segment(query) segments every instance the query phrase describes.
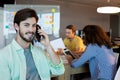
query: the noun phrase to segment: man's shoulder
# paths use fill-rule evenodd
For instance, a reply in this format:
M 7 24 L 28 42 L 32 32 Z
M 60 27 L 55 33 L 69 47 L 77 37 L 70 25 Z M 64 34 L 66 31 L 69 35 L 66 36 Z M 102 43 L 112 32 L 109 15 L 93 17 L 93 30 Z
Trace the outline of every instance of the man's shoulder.
M 75 36 L 75 40 L 81 40 L 83 39 L 78 36 Z
M 6 46 L 1 49 L 0 50 L 0 58 L 7 58 L 5 57 L 9 58 L 10 56 L 9 57 L 10 53 L 10 45 L 8 45 Z
M 9 51 L 10 47 L 10 44 L 8 44 L 8 45 L 0 49 L 0 53 L 3 52 L 4 52 L 4 53 Z
M 69 40 L 66 36 L 66 38 L 64 38 L 64 42 L 68 41 Z

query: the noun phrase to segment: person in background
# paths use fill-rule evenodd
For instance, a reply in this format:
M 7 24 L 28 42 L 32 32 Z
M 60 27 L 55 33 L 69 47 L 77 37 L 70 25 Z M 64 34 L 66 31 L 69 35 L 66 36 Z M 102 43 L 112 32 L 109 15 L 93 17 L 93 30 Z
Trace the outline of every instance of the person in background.
M 91 80 L 113 80 L 114 78 L 114 77 L 116 70 L 116 61 L 113 50 L 112 51 L 112 46 L 111 42 L 109 38 L 101 27 L 97 25 L 86 25 L 83 30 L 85 42 L 86 46 L 87 46 L 86 49 L 79 59 L 75 59 L 71 62 L 71 66 L 75 68 L 77 68 L 81 66 L 88 61 L 89 61 L 89 65 L 91 76 Z
M 78 36 L 76 34 L 76 27 L 73 25 L 68 25 L 66 28 L 66 38 L 64 39 L 64 43 L 66 47 L 67 48 L 73 53 L 76 55 L 81 55 L 81 53 L 85 50 L 85 46 L 82 39 Z
M 51 74 L 55 75 L 59 75 L 63 74 L 65 70 L 62 62 L 58 55 L 54 52 L 50 44 L 48 35 L 41 30 L 39 29 L 38 31 L 39 35 L 43 35 L 44 37 L 41 42 L 44 46 L 45 47 L 45 51 L 40 48 L 41 47 L 36 47 L 31 44 L 35 36 L 36 29 L 36 25 L 38 21 L 38 17 L 36 11 L 32 9 L 28 8 L 24 8 L 26 9 L 22 9 L 16 12 L 14 19 L 14 27 L 16 31 L 16 38 L 8 45 L 4 48 L 0 50 L 0 80 L 50 80 Z
M 66 26 L 66 30 L 65 28 L 66 34 L 66 38 L 64 40 L 65 47 L 72 52 L 74 57 L 77 58 L 79 58 L 81 54 L 82 54 L 85 49 L 85 46 L 82 39 L 78 36 L 76 34 L 76 26 L 73 25 L 70 25 Z M 79 75 L 82 75 L 80 74 L 75 74 L 70 76 L 72 77 L 70 78 L 74 78 L 74 80 L 79 79 Z M 67 58 L 71 57 L 71 55 L 66 55 L 66 59 Z M 68 63 L 70 64 L 69 60 Z M 64 49 L 63 51 L 65 51 Z

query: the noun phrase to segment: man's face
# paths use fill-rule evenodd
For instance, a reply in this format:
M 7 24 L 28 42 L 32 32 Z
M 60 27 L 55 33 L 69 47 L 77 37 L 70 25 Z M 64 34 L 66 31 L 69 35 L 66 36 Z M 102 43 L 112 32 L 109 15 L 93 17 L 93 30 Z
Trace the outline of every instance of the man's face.
M 18 30 L 18 34 L 20 38 L 27 42 L 31 42 L 34 38 L 35 37 L 36 25 L 36 20 L 33 16 L 32 18 L 29 18 L 25 20 L 20 22 L 20 24 L 18 28 L 20 28 Z
M 71 31 L 73 30 L 69 29 L 66 29 L 66 37 L 70 39 L 74 37 L 75 33 Z

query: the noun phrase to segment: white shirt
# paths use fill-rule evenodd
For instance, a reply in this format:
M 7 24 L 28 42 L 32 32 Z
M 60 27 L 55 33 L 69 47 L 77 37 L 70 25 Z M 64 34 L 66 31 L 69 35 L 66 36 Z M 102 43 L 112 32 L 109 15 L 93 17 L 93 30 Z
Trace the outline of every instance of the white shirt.
M 120 78 L 120 67 L 119 67 L 115 76 L 114 80 L 119 80 Z

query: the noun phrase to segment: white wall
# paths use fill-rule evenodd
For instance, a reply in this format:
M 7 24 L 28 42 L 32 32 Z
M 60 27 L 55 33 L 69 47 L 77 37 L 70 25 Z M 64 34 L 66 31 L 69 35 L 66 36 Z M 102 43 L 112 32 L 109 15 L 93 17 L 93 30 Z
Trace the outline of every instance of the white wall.
M 1 49 L 4 45 L 4 41 L 3 30 L 3 8 L 0 8 L 0 47 Z
M 16 4 L 38 4 L 42 5 L 40 4 L 44 5 L 42 4 L 49 5 L 60 5 L 60 10 L 61 18 L 60 16 L 61 21 L 60 24 L 61 22 L 60 26 L 61 24 L 60 35 L 63 39 L 65 37 L 64 33 L 65 35 L 65 30 L 64 30 L 67 25 L 72 24 L 76 25 L 77 27 L 77 29 L 83 29 L 84 26 L 88 24 L 97 24 L 101 26 L 106 30 L 104 31 L 109 31 L 110 23 L 110 19 L 109 15 L 102 14 L 98 14 L 96 11 L 96 7 L 95 7 L 88 5 L 79 4 L 75 3 L 71 3 L 63 2 L 62 0 L 58 1 L 52 0 L 16 0 Z

